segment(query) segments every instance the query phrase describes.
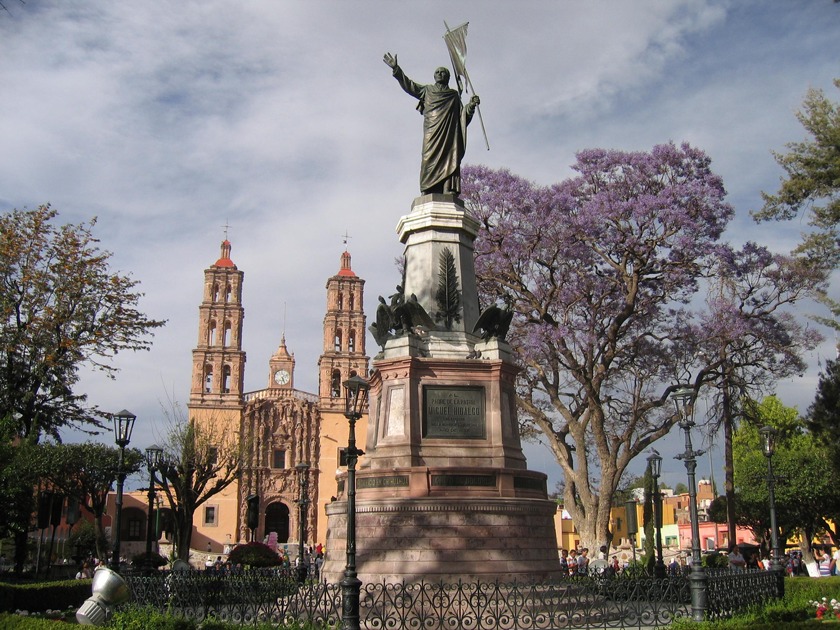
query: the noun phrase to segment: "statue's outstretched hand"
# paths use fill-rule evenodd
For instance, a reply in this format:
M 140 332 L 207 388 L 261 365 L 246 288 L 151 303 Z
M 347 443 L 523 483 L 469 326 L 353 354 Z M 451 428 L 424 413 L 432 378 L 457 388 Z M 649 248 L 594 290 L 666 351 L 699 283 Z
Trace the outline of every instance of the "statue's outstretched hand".
M 397 56 L 390 53 L 385 53 L 383 60 L 387 65 L 393 69 L 398 66 L 397 60 Z

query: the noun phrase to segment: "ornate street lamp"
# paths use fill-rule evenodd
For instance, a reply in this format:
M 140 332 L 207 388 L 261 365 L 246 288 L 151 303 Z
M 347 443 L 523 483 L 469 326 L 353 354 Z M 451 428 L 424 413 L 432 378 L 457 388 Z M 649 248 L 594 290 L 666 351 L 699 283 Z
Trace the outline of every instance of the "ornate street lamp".
M 119 455 L 117 473 L 117 490 L 115 507 L 114 536 L 113 550 L 111 560 L 111 570 L 119 571 L 120 556 L 122 504 L 124 483 L 127 474 L 123 469 L 125 448 L 129 444 L 136 416 L 125 409 L 112 416 L 113 425 L 115 437 L 115 441 L 119 448 Z
M 300 522 L 299 533 L 298 574 L 298 580 L 299 584 L 304 584 L 307 576 L 308 567 L 304 562 L 304 543 L 306 535 L 306 519 L 308 500 L 308 476 L 309 464 L 305 462 L 301 462 L 295 467 L 298 473 L 299 485 L 299 518 Z
M 161 463 L 163 449 L 155 444 L 153 444 L 146 449 L 145 453 L 147 466 L 149 471 L 148 508 L 147 523 L 146 550 L 146 570 L 150 575 L 154 568 L 151 557 L 152 551 L 152 547 L 153 531 L 155 531 L 153 520 L 153 507 L 155 496 L 155 471 Z
M 346 498 L 347 505 L 346 542 L 346 568 L 341 582 L 343 605 L 342 621 L 344 630 L 360 630 L 360 615 L 359 611 L 361 582 L 357 576 L 355 560 L 356 553 L 355 512 L 355 469 L 358 458 L 363 452 L 356 448 L 355 433 L 355 424 L 361 416 L 366 403 L 370 385 L 366 380 L 356 375 L 347 380 L 343 384 L 346 395 L 345 415 L 349 424 L 347 456 Z
M 697 503 L 696 474 L 696 458 L 706 452 L 702 450 L 694 451 L 691 440 L 691 428 L 695 425 L 694 418 L 694 389 L 686 386 L 678 389 L 673 395 L 674 401 L 679 418 L 679 425 L 685 435 L 685 450 L 682 454 L 676 455 L 676 459 L 683 460 L 686 468 L 689 484 L 689 505 L 691 525 L 691 544 L 692 554 L 690 580 L 692 612 L 692 619 L 699 622 L 705 621 L 707 606 L 707 576 L 702 564 Z
M 655 540 L 657 557 L 653 575 L 657 578 L 666 578 L 666 572 L 663 557 L 661 532 L 662 522 L 662 499 L 659 487 L 659 479 L 661 472 L 662 459 L 656 451 L 647 458 L 647 460 L 653 479 L 655 491 L 653 498 L 654 504 L 654 510 Z
M 779 542 L 776 510 L 775 503 L 775 479 L 772 464 L 772 457 L 774 453 L 777 433 L 773 427 L 767 426 L 760 429 L 763 443 L 763 450 L 768 462 L 768 471 L 767 478 L 770 514 L 771 543 L 772 547 L 770 569 L 777 577 L 777 586 L 781 598 L 784 594 L 784 569 L 781 562 L 781 553 Z

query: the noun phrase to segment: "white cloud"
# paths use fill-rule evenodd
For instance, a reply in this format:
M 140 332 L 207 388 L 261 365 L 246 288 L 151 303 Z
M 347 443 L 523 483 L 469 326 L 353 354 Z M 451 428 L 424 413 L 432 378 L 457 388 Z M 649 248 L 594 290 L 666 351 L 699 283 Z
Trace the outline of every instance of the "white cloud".
M 123 371 L 115 382 L 86 379 L 91 399 L 107 409 L 127 407 L 144 419 L 161 416 L 156 403 L 168 393 L 186 401 L 204 268 L 216 260 L 224 226 L 229 221 L 234 260 L 245 273 L 247 389 L 265 386 L 267 358 L 279 344 L 285 303 L 287 341 L 298 360 L 296 384 L 315 390 L 327 278 L 338 270 L 342 233 L 350 231 L 354 268 L 367 282 L 368 308 L 397 284 L 392 260 L 402 252 L 393 228 L 416 194 L 421 120 L 380 59 L 386 50 L 396 53 L 409 76 L 430 82 L 432 69 L 448 60 L 441 38 L 444 18 L 452 26 L 470 20 L 468 67 L 479 95 L 492 151 L 484 150 L 477 119 L 472 126 L 467 161 L 505 167 L 547 185 L 567 175 L 576 151 L 592 146 L 643 150 L 662 142 L 687 140 L 709 152 L 738 212 L 728 239 L 754 238 L 785 251 L 798 239 L 799 225 L 753 225 L 747 212 L 760 204 L 759 191 L 775 187 L 780 173 L 769 151 L 803 135 L 793 115 L 808 86 L 833 90 L 838 7 L 830 2 L 799 4 L 703 0 L 618 2 L 548 1 L 385 2 L 221 2 L 65 3 L 57 0 L 8 4 L 11 15 L 0 12 L 0 81 L 5 99 L 0 124 L 0 207 L 7 209 L 51 201 L 67 221 L 100 216 L 97 232 L 118 268 L 134 272 L 146 294 L 143 307 L 154 317 L 170 319 L 151 353 L 119 357 Z M 804 410 L 813 390 L 815 371 L 783 390 Z

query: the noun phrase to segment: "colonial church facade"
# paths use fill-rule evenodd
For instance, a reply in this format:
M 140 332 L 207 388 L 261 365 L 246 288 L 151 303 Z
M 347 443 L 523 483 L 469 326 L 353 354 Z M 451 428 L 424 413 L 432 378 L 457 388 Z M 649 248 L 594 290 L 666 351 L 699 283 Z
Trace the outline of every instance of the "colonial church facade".
M 325 506 L 338 494 L 336 472 L 342 468 L 348 432 L 342 383 L 353 375 L 367 376 L 370 359 L 365 353 L 364 281 L 352 270 L 350 253 L 342 253 L 338 273 L 328 279 L 326 312 L 323 322 L 323 351 L 318 362 L 319 390 L 316 394 L 295 389 L 295 356 L 288 350 L 284 334 L 266 367 L 266 388 L 250 392 L 243 391 L 247 358 L 242 345 L 244 315 L 243 292 L 244 273 L 231 260 L 231 242 L 223 241 L 219 259 L 204 271 L 204 289 L 199 311 L 197 346 L 193 349 L 192 376 L 188 408 L 189 416 L 220 449 L 232 444 L 242 445 L 244 464 L 239 480 L 201 505 L 194 522 L 193 548 L 220 553 L 227 547 L 253 539 L 247 518 L 248 500 L 258 505 L 258 523 L 253 535 L 255 540 L 276 539 L 278 543 L 298 542 L 301 523 L 301 494 L 306 489 L 305 544 L 325 543 L 327 524 Z M 365 435 L 367 415 L 357 425 L 357 434 Z

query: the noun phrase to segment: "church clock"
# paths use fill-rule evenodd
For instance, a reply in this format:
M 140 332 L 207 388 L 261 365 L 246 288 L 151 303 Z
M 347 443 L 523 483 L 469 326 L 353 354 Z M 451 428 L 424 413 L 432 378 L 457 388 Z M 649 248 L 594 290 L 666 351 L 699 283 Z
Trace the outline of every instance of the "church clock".
M 280 345 L 277 350 L 271 357 L 269 361 L 269 388 L 278 388 L 289 389 L 293 388 L 293 383 L 295 362 L 294 355 L 289 352 L 286 346 L 285 335 L 283 335 Z

